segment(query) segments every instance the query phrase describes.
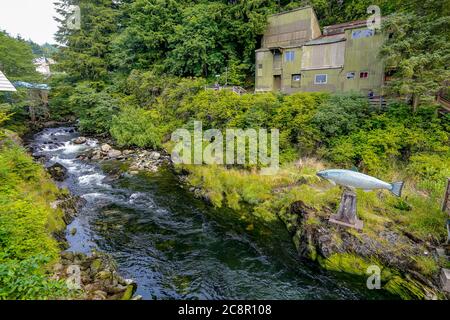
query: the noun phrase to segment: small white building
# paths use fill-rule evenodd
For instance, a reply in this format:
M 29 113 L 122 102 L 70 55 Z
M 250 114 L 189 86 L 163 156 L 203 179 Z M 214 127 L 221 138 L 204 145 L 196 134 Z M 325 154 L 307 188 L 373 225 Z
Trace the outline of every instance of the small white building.
M 16 89 L 12 84 L 0 70 L 0 92 L 15 92 L 16 90 Z
M 33 62 L 36 67 L 36 71 L 47 77 L 51 75 L 51 65 L 55 64 L 55 61 L 52 59 L 44 57 L 40 57 L 33 60 Z

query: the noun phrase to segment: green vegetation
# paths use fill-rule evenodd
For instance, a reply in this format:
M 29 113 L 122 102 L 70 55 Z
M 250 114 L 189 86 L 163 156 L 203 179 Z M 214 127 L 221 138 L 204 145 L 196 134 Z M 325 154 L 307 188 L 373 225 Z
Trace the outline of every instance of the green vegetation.
M 44 299 L 61 298 L 68 294 L 64 283 L 48 279 L 46 269 L 58 260 L 60 250 L 57 243 L 51 234 L 65 228 L 62 211 L 51 208 L 49 204 L 55 200 L 60 192 L 40 166 L 34 163 L 31 157 L 20 147 L 5 138 L 1 141 L 0 154 L 0 252 L 0 299 Z
M 6 74 L 11 81 L 17 80 L 24 81 L 34 81 L 40 78 L 39 74 L 36 72 L 32 61 L 34 57 L 30 46 L 27 42 L 20 38 L 11 38 L 6 32 L 0 31 L 0 70 L 5 74 Z
M 388 85 L 389 92 L 410 97 L 415 111 L 421 102 L 432 100 L 438 90 L 446 86 L 444 81 L 449 79 L 450 73 L 448 62 L 450 58 L 450 35 L 448 31 L 450 27 L 450 1 L 432 0 L 425 1 L 413 0 L 406 6 L 407 10 L 394 14 L 387 19 L 384 24 L 384 31 L 390 35 L 382 51 L 382 55 L 386 60 L 387 68 L 393 73 L 393 78 Z

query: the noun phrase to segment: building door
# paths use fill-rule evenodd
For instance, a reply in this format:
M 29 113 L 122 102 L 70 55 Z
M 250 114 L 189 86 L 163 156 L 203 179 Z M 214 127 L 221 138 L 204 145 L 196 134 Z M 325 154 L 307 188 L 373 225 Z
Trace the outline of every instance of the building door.
M 281 89 L 281 75 L 275 75 L 274 78 L 273 87 L 273 91 L 280 91 Z

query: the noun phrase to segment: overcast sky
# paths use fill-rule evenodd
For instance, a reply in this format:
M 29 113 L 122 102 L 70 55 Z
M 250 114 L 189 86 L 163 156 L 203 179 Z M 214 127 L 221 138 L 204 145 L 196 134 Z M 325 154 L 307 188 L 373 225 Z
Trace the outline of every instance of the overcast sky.
M 0 30 L 6 30 L 10 35 L 15 36 L 19 34 L 26 39 L 30 39 L 39 44 L 50 43 L 55 43 L 53 36 L 57 30 L 57 23 L 53 18 L 56 14 L 53 3 L 57 0 L 0 0 Z

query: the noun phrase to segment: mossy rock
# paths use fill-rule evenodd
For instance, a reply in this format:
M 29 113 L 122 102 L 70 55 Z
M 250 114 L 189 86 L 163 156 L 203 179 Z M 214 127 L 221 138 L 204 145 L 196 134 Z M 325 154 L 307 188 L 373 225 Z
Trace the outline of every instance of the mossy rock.
M 122 300 L 131 300 L 137 288 L 136 284 L 129 284 L 126 289 L 121 299 Z
M 355 275 L 364 279 L 369 275 L 366 272 L 369 266 L 376 265 L 380 267 L 381 271 L 381 275 L 382 289 L 405 300 L 421 300 L 426 299 L 434 294 L 423 285 L 417 281 L 407 276 L 405 277 L 401 276 L 399 272 L 382 266 L 380 263 L 374 260 L 370 261 L 350 253 L 337 253 L 332 255 L 328 258 L 318 257 L 318 261 L 322 267 L 330 271 L 341 272 L 350 275 Z

